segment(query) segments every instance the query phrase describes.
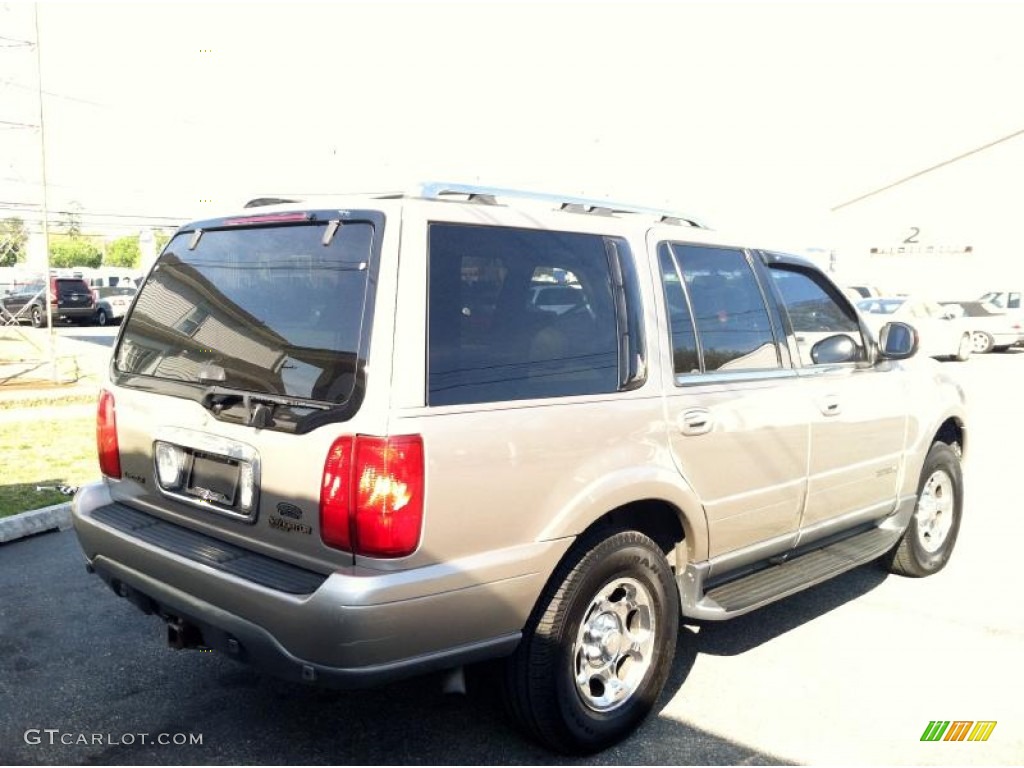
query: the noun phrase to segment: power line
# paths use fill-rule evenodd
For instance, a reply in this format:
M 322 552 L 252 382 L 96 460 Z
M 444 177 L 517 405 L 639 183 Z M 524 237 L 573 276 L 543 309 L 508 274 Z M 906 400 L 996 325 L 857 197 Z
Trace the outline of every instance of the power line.
M 30 124 L 19 122 L 3 120 L 0 120 L 0 126 L 3 126 L 17 128 L 28 128 L 37 129 L 40 127 L 38 125 Z
M 28 40 L 24 40 L 0 35 L 0 40 L 9 44 L 7 45 L 0 45 L 0 47 L 11 48 L 15 47 L 34 46 L 35 42 Z
M 108 109 L 128 109 L 128 107 L 122 107 L 89 100 L 64 94 L 43 90 L 42 93 L 47 96 L 75 102 L 91 106 Z M 24 90 L 35 91 L 36 87 L 27 85 L 11 80 L 1 80 L 0 84 Z
M 1003 137 L 929 167 L 845 202 L 831 208 L 832 213 L 836 211 L 876 195 L 943 167 L 1015 138 L 1024 134 L 1024 129 L 1022 129 Z
M 175 222 L 187 221 L 192 217 L 185 216 L 172 216 L 149 214 L 139 214 L 108 212 L 90 210 L 54 209 L 51 213 L 74 216 L 124 218 L 143 218 L 149 220 L 165 220 Z M 0 201 L 0 208 L 19 208 L 33 210 L 39 209 L 39 205 L 35 203 Z
M 63 93 L 46 90 L 41 90 L 42 94 L 49 97 L 77 103 L 97 108 L 124 112 L 135 113 L 139 110 L 133 105 L 122 105 L 99 102 Z M 190 119 L 161 116 L 161 122 L 166 122 L 203 128 L 208 127 L 204 124 Z M 17 81 L 13 79 L 0 80 L 0 85 L 36 92 L 37 88 Z

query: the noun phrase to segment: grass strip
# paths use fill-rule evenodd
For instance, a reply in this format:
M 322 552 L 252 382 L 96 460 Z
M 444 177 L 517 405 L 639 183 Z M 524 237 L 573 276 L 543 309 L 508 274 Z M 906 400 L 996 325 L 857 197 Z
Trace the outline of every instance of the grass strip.
M 0 518 L 69 500 L 68 496 L 52 490 L 38 491 L 36 487 L 77 486 L 96 479 L 100 476 L 96 451 L 95 418 L 90 416 L 84 417 L 34 419 L 31 410 L 25 409 L 25 419 L 0 422 Z

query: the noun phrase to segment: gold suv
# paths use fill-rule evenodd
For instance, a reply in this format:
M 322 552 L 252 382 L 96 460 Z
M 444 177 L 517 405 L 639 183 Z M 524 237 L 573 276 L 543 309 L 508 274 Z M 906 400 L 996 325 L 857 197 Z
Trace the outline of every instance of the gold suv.
M 434 183 L 412 193 L 300 201 L 273 200 L 181 228 L 161 253 L 121 326 L 97 416 L 102 481 L 78 491 L 73 520 L 90 567 L 120 595 L 165 621 L 174 648 L 208 647 L 295 681 L 349 687 L 498 659 L 511 709 L 527 732 L 557 751 L 591 753 L 623 737 L 647 714 L 660 693 L 672 662 L 681 619 L 722 620 L 741 615 L 871 560 L 881 559 L 895 572 L 923 577 L 944 567 L 958 535 L 966 422 L 963 394 L 930 360 L 904 362 L 918 347 L 913 327 L 891 322 L 875 337 L 840 290 L 810 262 L 708 229 L 686 215 L 606 202 Z

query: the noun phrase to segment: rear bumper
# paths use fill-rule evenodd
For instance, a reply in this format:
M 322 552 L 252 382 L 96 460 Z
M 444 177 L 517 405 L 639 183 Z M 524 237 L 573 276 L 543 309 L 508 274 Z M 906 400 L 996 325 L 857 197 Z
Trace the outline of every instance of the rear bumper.
M 353 566 L 316 579 L 320 584 L 309 595 L 283 591 L 240 575 L 244 569 L 230 572 L 145 540 L 131 531 L 119 529 L 98 519 L 113 503 L 104 483 L 82 487 L 72 503 L 72 522 L 91 566 L 118 594 L 127 597 L 144 611 L 191 624 L 201 629 L 203 644 L 283 678 L 346 688 L 365 686 L 509 654 L 517 646 L 522 628 L 548 576 L 572 541 L 564 540 L 527 545 L 470 560 L 398 572 L 379 572 Z
M 64 319 L 83 319 L 92 318 L 95 313 L 95 306 L 83 307 L 68 308 L 54 307 L 52 313 L 58 317 Z

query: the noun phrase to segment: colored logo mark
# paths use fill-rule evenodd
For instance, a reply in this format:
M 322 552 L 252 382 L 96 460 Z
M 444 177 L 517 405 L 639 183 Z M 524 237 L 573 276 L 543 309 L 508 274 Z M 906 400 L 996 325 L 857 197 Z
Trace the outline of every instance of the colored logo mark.
M 984 741 L 988 740 L 997 724 L 997 721 L 930 721 L 921 737 L 920 741 Z

